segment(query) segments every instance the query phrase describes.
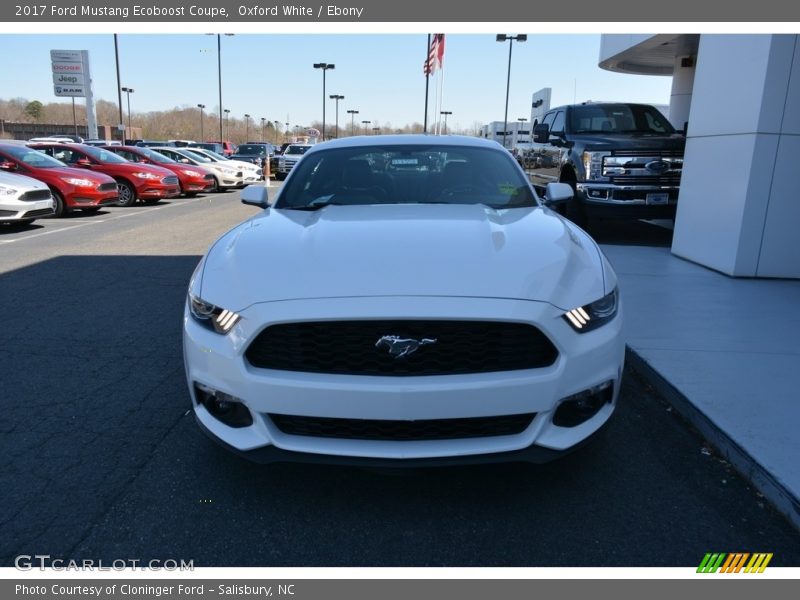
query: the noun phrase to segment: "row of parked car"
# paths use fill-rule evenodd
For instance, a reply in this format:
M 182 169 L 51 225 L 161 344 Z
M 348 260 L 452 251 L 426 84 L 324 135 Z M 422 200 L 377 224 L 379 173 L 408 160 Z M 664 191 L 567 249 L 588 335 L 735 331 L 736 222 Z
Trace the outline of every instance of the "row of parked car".
M 61 216 L 72 210 L 94 212 L 107 205 L 130 206 L 137 202 L 152 203 L 182 195 L 190 197 L 200 193 L 242 188 L 263 178 L 262 170 L 253 163 L 233 160 L 203 148 L 155 147 L 112 145 L 97 146 L 64 141 L 41 140 L 24 142 L 0 142 L 0 173 L 3 177 L 0 187 L 0 222 L 30 222 L 42 216 Z

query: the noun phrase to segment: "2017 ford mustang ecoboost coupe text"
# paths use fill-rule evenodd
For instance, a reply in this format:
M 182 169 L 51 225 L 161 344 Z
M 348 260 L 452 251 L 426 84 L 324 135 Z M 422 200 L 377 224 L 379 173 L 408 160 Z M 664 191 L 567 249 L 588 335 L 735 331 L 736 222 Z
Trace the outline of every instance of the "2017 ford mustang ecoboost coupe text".
M 539 200 L 515 159 L 496 143 L 472 138 L 415 136 L 350 137 L 315 146 L 302 157 L 269 207 L 264 186 L 251 186 L 242 193 L 243 201 L 265 209 L 216 240 L 191 277 L 184 319 L 185 368 L 196 417 L 202 428 L 225 446 L 257 461 L 312 460 L 356 463 L 425 464 L 552 459 L 585 441 L 612 416 L 620 386 L 624 357 L 622 310 L 615 273 L 595 242 L 585 232 L 544 205 L 567 201 L 572 191 L 566 184 L 549 184 L 545 201 Z

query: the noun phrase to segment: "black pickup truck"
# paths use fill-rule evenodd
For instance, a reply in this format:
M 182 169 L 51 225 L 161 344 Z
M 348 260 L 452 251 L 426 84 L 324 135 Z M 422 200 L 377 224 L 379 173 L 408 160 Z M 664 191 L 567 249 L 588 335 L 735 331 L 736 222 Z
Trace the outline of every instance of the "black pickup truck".
M 580 225 L 585 225 L 593 218 L 674 219 L 683 162 L 685 139 L 656 108 L 648 105 L 623 103 L 585 103 L 558 107 L 547 112 L 540 123 L 534 123 L 534 141 L 524 163 L 536 190 L 542 193 L 548 182 L 568 183 L 574 190 L 574 198 L 566 205 L 566 216 Z

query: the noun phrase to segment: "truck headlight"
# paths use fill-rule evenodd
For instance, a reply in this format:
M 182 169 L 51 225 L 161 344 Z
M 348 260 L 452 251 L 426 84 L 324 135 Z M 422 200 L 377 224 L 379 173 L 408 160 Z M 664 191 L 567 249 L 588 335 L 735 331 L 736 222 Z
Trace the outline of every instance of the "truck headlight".
M 583 167 L 584 165 L 585 179 L 588 181 L 607 180 L 607 178 L 603 176 L 603 158 L 610 155 L 610 152 L 606 151 L 587 151 L 582 154 Z

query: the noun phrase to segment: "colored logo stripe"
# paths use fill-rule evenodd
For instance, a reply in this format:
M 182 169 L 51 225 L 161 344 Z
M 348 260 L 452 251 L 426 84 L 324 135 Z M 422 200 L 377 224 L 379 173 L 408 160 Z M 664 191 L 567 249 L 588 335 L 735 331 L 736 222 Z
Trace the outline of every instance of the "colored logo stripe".
M 751 555 L 750 553 L 706 553 L 697 570 L 698 573 L 714 573 L 718 571 L 721 573 L 740 573 L 744 567 L 744 573 L 763 573 L 773 556 L 773 553 L 755 553 Z

